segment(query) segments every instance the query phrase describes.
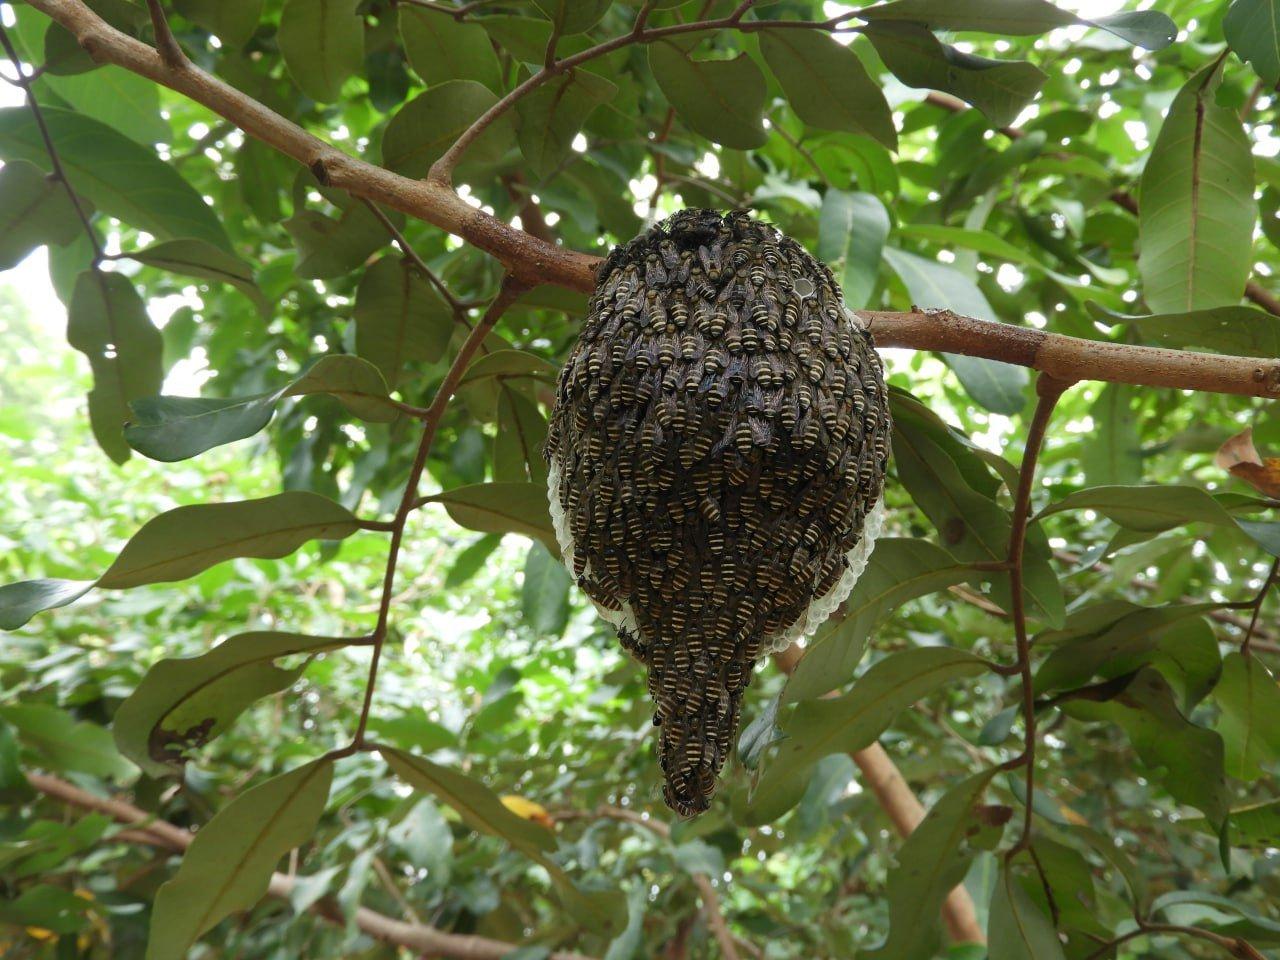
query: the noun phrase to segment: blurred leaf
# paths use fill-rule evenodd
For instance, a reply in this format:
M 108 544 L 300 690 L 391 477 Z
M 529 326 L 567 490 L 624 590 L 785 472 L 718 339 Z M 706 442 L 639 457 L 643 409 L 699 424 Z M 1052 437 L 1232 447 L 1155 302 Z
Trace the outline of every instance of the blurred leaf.
M 239 795 L 223 808 L 196 834 L 175 876 L 158 890 L 152 913 L 146 960 L 182 960 L 197 939 L 226 916 L 252 907 L 266 894 L 271 875 L 280 858 L 312 837 L 327 800 L 333 773 L 333 763 L 321 759 L 269 780 Z
M 1114 313 L 1090 301 L 1087 306 L 1095 317 L 1109 324 L 1122 323 L 1136 326 L 1145 339 L 1173 348 L 1201 347 L 1219 352 L 1268 358 L 1280 355 L 1280 318 L 1261 310 L 1246 306 L 1225 306 L 1187 312 L 1142 316 Z
M 155 244 L 139 251 L 128 254 L 129 259 L 163 270 L 182 275 L 228 283 L 246 295 L 264 316 L 271 314 L 271 307 L 256 282 L 252 269 L 248 263 L 206 241 L 197 239 L 180 239 Z
M 897 147 L 897 135 L 890 110 L 878 85 L 869 75 L 855 51 L 823 32 L 803 30 L 766 30 L 761 32 L 760 47 L 766 61 L 780 82 L 797 116 L 810 126 L 868 135 L 892 149 Z
M 1031 899 L 1006 860 L 1001 865 L 999 875 L 993 891 L 989 911 L 989 960 L 1065 960 L 1065 955 L 1053 923 Z
M 234 48 L 244 46 L 253 35 L 261 17 L 264 0 L 174 0 L 174 7 L 179 13 L 213 33 L 226 45 Z
M 825 195 L 819 221 L 817 255 L 839 276 L 845 304 L 849 309 L 861 309 L 869 303 L 878 278 L 883 249 L 890 227 L 888 214 L 881 202 L 871 193 L 850 193 L 830 188 Z
M 591 113 L 596 107 L 611 100 L 617 92 L 616 85 L 599 75 L 580 69 L 574 69 L 561 76 L 544 83 L 519 101 L 516 108 L 519 125 L 518 139 L 522 153 L 535 177 L 543 178 L 553 174 L 572 153 L 572 142 Z
M 361 0 L 286 0 L 280 18 L 277 39 L 280 52 L 291 76 L 306 95 L 320 103 L 339 100 L 344 81 L 362 68 L 364 57 L 364 21 L 357 11 Z
M 62 183 L 47 177 L 35 165 L 22 160 L 7 162 L 0 171 L 0 270 L 8 270 L 15 266 L 37 247 L 44 245 L 61 245 L 73 241 L 83 228 L 78 215 Z
M 1245 657 L 1234 651 L 1225 657 L 1220 681 L 1214 691 L 1214 697 L 1220 709 L 1217 729 L 1225 745 L 1227 774 L 1240 780 L 1254 781 L 1263 773 L 1264 765 L 1269 766 L 1280 759 L 1280 728 L 1275 721 L 1280 715 L 1280 687 L 1265 666 L 1254 657 Z
M 429 87 L 456 79 L 477 81 L 496 93 L 503 93 L 500 66 L 489 37 L 481 25 L 459 20 L 439 12 L 405 4 L 399 6 L 399 26 L 408 63 Z
M 1233 0 L 1222 23 L 1223 31 L 1228 43 L 1241 60 L 1249 62 L 1260 79 L 1268 87 L 1274 89 L 1280 82 L 1280 0 Z
M 695 60 L 680 47 L 669 41 L 660 41 L 649 45 L 649 65 L 660 89 L 683 123 L 696 133 L 729 148 L 750 149 L 764 145 L 768 137 L 761 121 L 767 91 L 764 76 L 751 58 L 745 52 L 730 60 Z
M 501 538 L 495 534 L 488 534 L 477 539 L 458 555 L 445 580 L 445 588 L 456 588 L 467 582 L 482 568 L 501 542 Z
M 521 597 L 522 612 L 525 623 L 539 636 L 561 636 L 567 626 L 570 612 L 569 591 L 572 581 L 563 564 L 540 542 L 535 540 L 529 547 L 526 557 Z
M 14 728 L 21 742 L 36 752 L 42 764 L 61 770 L 85 773 L 100 777 L 122 780 L 134 773 L 134 767 L 119 754 L 106 728 L 89 722 L 76 722 L 68 713 L 47 704 L 35 703 L 16 703 L 0 707 L 0 717 Z
M 94 581 L 82 581 L 59 579 L 41 579 L 22 581 L 0 586 L 0 630 L 14 630 L 24 625 L 37 613 L 67 605 L 85 594 L 94 585 Z
M 1036 519 L 1071 510 L 1093 510 L 1122 526 L 1135 531 L 1156 533 L 1189 523 L 1200 522 L 1221 525 L 1232 525 L 1232 517 L 1210 496 L 1197 487 L 1170 485 L 1132 485 L 1128 486 L 1105 486 L 1088 488 L 1069 495 L 1043 509 Z
M 1089 485 L 1138 485 L 1142 478 L 1142 463 L 1141 440 L 1137 420 L 1132 412 L 1132 402 L 1137 392 L 1131 385 L 1110 383 L 1103 387 L 1090 411 L 1095 427 L 1095 433 L 1085 438 L 1082 445 L 1081 462 Z
M 1156 314 L 1205 309 L 1238 302 L 1251 270 L 1252 230 L 1257 217 L 1251 149 L 1236 112 L 1215 102 L 1219 76 L 1217 62 L 1195 74 L 1176 96 L 1151 151 L 1140 183 L 1139 264 L 1146 303 Z
M 489 533 L 518 533 L 541 541 L 550 549 L 559 552 L 551 522 L 545 486 L 531 483 L 500 482 L 474 484 L 450 490 L 425 498 L 427 502 L 442 503 L 454 521 L 463 527 Z
M 161 116 L 158 86 L 150 80 L 118 66 L 105 64 L 85 73 L 61 76 L 50 74 L 42 77 L 38 84 L 38 89 L 46 86 L 54 91 L 58 98 L 74 108 L 77 113 L 94 119 L 132 140 L 149 148 L 152 144 L 169 141 L 173 138 L 168 122 Z
M 533 0 L 533 6 L 555 25 L 559 34 L 565 35 L 583 32 L 589 29 L 599 21 L 612 4 L 613 0 Z

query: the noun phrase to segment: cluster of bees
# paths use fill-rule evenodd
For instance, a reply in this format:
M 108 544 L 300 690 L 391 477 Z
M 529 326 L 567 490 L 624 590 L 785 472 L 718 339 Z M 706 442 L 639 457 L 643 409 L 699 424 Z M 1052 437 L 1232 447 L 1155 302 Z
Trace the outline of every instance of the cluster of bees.
M 743 213 L 686 209 L 610 253 L 578 340 L 562 372 L 547 440 L 552 510 L 565 560 L 579 585 L 618 628 L 620 641 L 647 668 L 667 804 L 684 817 L 707 809 L 737 726 L 741 699 L 757 659 L 810 628 L 814 605 L 852 587 L 849 557 L 858 551 L 868 515 L 880 501 L 891 429 L 882 371 L 868 335 L 846 312 L 830 271 L 794 241 Z

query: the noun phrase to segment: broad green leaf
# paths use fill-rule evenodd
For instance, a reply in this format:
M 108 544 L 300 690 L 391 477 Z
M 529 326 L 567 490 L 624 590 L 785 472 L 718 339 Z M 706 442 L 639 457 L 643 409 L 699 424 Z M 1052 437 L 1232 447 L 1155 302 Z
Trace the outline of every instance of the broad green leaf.
M 800 800 L 813 765 L 830 753 L 859 751 L 874 742 L 902 710 L 944 685 L 981 674 L 989 667 L 986 661 L 968 652 L 944 647 L 908 649 L 888 656 L 867 670 L 848 693 L 836 699 L 807 700 L 798 704 L 791 716 L 780 723 L 787 737 L 764 763 L 764 773 L 750 801 L 748 822 L 754 825 L 772 822 Z
M 167 511 L 147 522 L 125 546 L 114 563 L 98 581 L 99 587 L 119 589 L 148 584 L 186 579 L 224 560 L 240 557 L 275 559 L 286 556 L 310 539 L 343 539 L 359 529 L 358 521 L 345 507 L 312 492 L 292 491 L 256 500 L 186 506 Z
M 427 502 L 441 503 L 455 522 L 466 528 L 488 533 L 518 533 L 541 541 L 555 553 L 559 550 L 552 527 L 545 485 L 529 483 L 497 482 L 474 484 L 453 489 L 425 498 Z
M 53 935 L 68 935 L 68 939 L 75 939 L 74 934 L 87 928 L 90 921 L 87 914 L 95 908 L 89 900 L 61 887 L 42 883 L 27 888 L 18 896 L 11 900 L 0 901 L 0 923 L 10 926 L 26 928 L 28 932 L 41 931 Z
M 1237 526 L 1260 546 L 1273 556 L 1280 557 L 1280 523 L 1255 521 L 1237 520 Z
M 1173 485 L 1138 485 L 1134 486 L 1105 486 L 1088 488 L 1069 495 L 1045 508 L 1037 516 L 1037 520 L 1067 510 L 1093 510 L 1127 529 L 1155 534 L 1188 523 L 1199 522 L 1231 526 L 1234 522 L 1230 515 L 1208 494 L 1196 487 Z
M 445 586 L 452 589 L 465 584 L 482 568 L 501 542 L 501 536 L 494 534 L 488 534 L 478 538 L 459 554 L 445 579 Z
M 81 581 L 62 579 L 37 579 L 17 582 L 0 586 L 0 630 L 14 630 L 26 624 L 36 613 L 64 606 L 83 596 L 94 585 L 94 581 Z
M 979 109 L 995 127 L 1012 123 L 1022 109 L 1033 100 L 1047 79 L 1043 71 L 1027 61 L 997 61 L 962 52 L 952 46 L 943 44 L 927 29 L 915 23 L 878 20 L 867 25 L 865 31 L 888 69 L 906 85 L 915 88 L 929 88 L 952 94 Z
M 497 101 L 496 95 L 485 86 L 472 80 L 451 80 L 433 87 L 411 100 L 394 115 L 384 130 L 382 141 L 383 164 L 393 171 L 412 178 L 425 178 L 431 166 L 468 127 Z M 503 114 L 467 150 L 462 168 L 466 169 L 468 164 L 491 164 L 501 157 L 512 141 L 512 126 L 510 114 Z
M 1227 815 L 1229 795 L 1225 782 L 1223 740 L 1218 734 L 1191 723 L 1177 708 L 1171 688 L 1159 672 L 1152 668 L 1143 668 L 1124 690 L 1110 701 L 1097 703 L 1075 700 L 1062 704 L 1063 711 L 1077 719 L 1112 722 L 1123 728 L 1140 759 L 1160 779 L 1174 798 L 1203 812 L 1212 824 L 1219 826 Z
M 51 107 L 43 107 L 43 113 L 69 181 L 77 193 L 89 199 L 102 212 L 163 239 L 198 238 L 230 251 L 230 242 L 214 211 L 173 168 L 159 159 L 152 150 L 137 143 L 103 123 L 83 115 Z M 26 159 L 47 170 L 49 166 L 47 151 L 30 111 L 24 106 L 0 109 L 0 159 Z
M 127 255 L 130 259 L 168 272 L 230 284 L 247 296 L 264 316 L 271 314 L 271 307 L 256 282 L 251 266 L 241 259 L 205 241 L 196 239 L 182 239 L 159 243 Z
M 1267 87 L 1274 89 L 1280 82 L 1280 0 L 1233 0 L 1223 21 L 1223 31 L 1228 43 L 1240 59 L 1250 63 L 1255 72 Z
M 182 15 L 216 35 L 224 45 L 236 48 L 244 46 L 255 32 L 261 17 L 264 0 L 174 0 L 174 8 Z
M 1240 780 L 1254 781 L 1263 773 L 1264 767 L 1280 759 L 1280 687 L 1268 669 L 1255 657 L 1247 658 L 1234 651 L 1224 659 L 1221 679 L 1214 691 L 1214 697 L 1220 709 L 1217 729 L 1225 744 L 1227 773 Z
M 1043 0 L 895 0 L 889 3 L 859 10 L 858 17 L 871 21 L 906 21 L 923 24 L 933 30 L 973 31 L 1016 36 L 1037 35 L 1057 28 L 1075 25 L 1094 26 L 1112 33 L 1129 43 L 1155 50 L 1162 49 L 1172 43 L 1178 28 L 1167 15 L 1156 11 L 1142 11 L 1085 19 Z
M 459 383 L 459 389 L 475 385 L 491 378 L 501 379 L 512 378 L 531 378 L 554 384 L 558 373 L 558 366 L 535 354 L 518 350 L 498 350 L 477 359 L 470 365 Z
M 768 139 L 761 119 L 767 90 L 764 76 L 751 58 L 743 52 L 731 60 L 695 60 L 680 47 L 670 42 L 656 42 L 649 46 L 649 65 L 660 89 L 683 123 L 696 133 L 729 148 L 750 149 L 762 146 Z
M 129 402 L 158 392 L 163 380 L 162 358 L 163 342 L 160 332 L 152 325 L 143 302 L 131 282 L 121 274 L 89 269 L 78 276 L 68 313 L 68 343 L 88 357 L 95 383 L 89 394 L 89 417 L 95 437 L 104 451 L 115 463 L 123 463 L 130 457 L 130 450 L 123 436 L 123 428 L 129 417 Z
M 973 578 L 974 572 L 943 550 L 924 540 L 889 538 L 878 541 L 866 567 L 843 606 L 844 616 L 834 616 L 823 624 L 807 644 L 804 656 L 783 690 L 783 703 L 817 697 L 846 682 L 861 659 L 871 632 L 906 602 Z
M 613 0 L 533 0 L 533 6 L 555 25 L 562 36 L 587 31 L 599 21 L 612 4 Z
M 0 270 L 7 270 L 15 266 L 37 247 L 44 245 L 63 245 L 75 239 L 84 228 L 62 183 L 47 177 L 34 164 L 19 160 L 6 163 L 0 171 Z
M 503 92 L 501 69 L 488 34 L 479 24 L 458 20 L 454 17 L 403 3 L 399 8 L 399 27 L 409 64 L 428 86 L 458 79 L 477 81 L 496 93 Z
M 1089 412 L 1095 424 L 1095 432 L 1082 439 L 1081 462 L 1089 485 L 1138 485 L 1142 478 L 1142 461 L 1141 440 L 1137 419 L 1132 412 L 1132 403 L 1137 391 L 1131 385 L 1111 383 L 1104 386 Z
M 888 214 L 880 200 L 870 193 L 829 189 L 825 195 L 820 215 L 817 254 L 839 277 L 845 305 L 851 309 L 861 309 L 869 303 L 878 278 L 883 249 L 890 227 Z
M 43 58 L 32 57 L 31 61 L 43 64 L 47 72 L 60 75 L 66 75 L 95 70 L 100 66 L 79 44 L 75 36 L 55 22 L 49 24 L 43 36 Z M 87 0 L 87 5 L 110 25 L 131 36 L 137 37 L 148 18 L 146 10 L 140 5 L 129 0 Z
M 1280 356 L 1280 318 L 1261 310 L 1246 306 L 1226 306 L 1180 313 L 1139 316 L 1114 313 L 1091 302 L 1087 305 L 1093 315 L 1107 323 L 1123 323 L 1136 326 L 1144 338 L 1170 348 L 1205 348 L 1223 353 L 1270 358 Z
M 435 362 L 443 356 L 453 332 L 453 318 L 449 307 L 433 287 L 419 275 L 408 261 L 385 256 L 367 269 L 357 290 L 354 314 L 356 322 L 356 352 L 375 366 L 394 387 L 408 361 Z
M 118 749 L 153 777 L 171 775 L 190 757 L 191 752 L 223 733 L 254 701 L 288 687 L 298 678 L 305 664 L 293 669 L 277 668 L 272 661 L 295 653 L 309 656 L 361 642 L 355 638 L 319 637 L 273 632 L 250 632 L 231 637 L 207 653 L 193 658 L 161 660 L 150 668 L 137 688 L 119 707 L 111 726 Z
M 519 101 L 515 109 L 519 122 L 518 140 L 522 153 L 535 177 L 544 178 L 552 175 L 572 152 L 572 142 L 594 109 L 612 99 L 617 92 L 617 86 L 605 78 L 582 69 L 574 69 L 541 85 Z
M 153 905 L 146 960 L 182 960 L 197 939 L 221 920 L 234 913 L 251 908 L 266 894 L 273 870 L 282 857 L 311 838 L 326 804 L 333 775 L 332 761 L 315 761 L 250 789 L 227 804 L 195 835 L 176 875 L 159 889 Z
M 548 424 L 534 402 L 512 387 L 504 384 L 500 388 L 498 401 L 497 424 L 493 448 L 493 478 L 497 481 L 530 481 L 544 486 L 547 481 L 547 465 L 543 455 Z
M 521 593 L 521 608 L 524 622 L 539 636 L 561 636 L 567 626 L 570 612 L 569 593 L 572 581 L 563 564 L 540 541 L 533 541 L 526 555 Z
M 89 72 L 69 76 L 48 75 L 41 78 L 40 87 L 46 86 L 79 114 L 90 117 L 148 148 L 153 144 L 172 141 L 172 131 L 160 111 L 159 87 L 151 80 L 116 65 L 100 65 Z
M 990 232 L 936 224 L 925 223 L 921 224 L 903 224 L 896 229 L 899 236 L 924 240 L 940 248 L 953 251 L 959 248 L 973 251 L 1032 268 L 1038 271 L 1045 271 L 1046 267 L 1025 249 L 1017 246 L 996 234 Z
M 331 102 L 339 99 L 344 81 L 362 68 L 364 57 L 364 22 L 358 11 L 360 0 L 286 0 L 276 37 L 279 49 L 290 74 L 299 87 L 308 97 L 319 102 Z
M 1056 929 L 1050 919 L 1031 898 L 1007 861 L 1002 861 L 999 873 L 990 901 L 988 933 L 989 941 L 989 960 L 1065 960 L 1065 954 Z
M 90 722 L 77 722 L 69 714 L 51 705 L 38 703 L 17 703 L 0 707 L 0 717 L 16 730 L 19 740 L 38 754 L 42 764 L 62 770 L 78 772 L 106 778 L 125 779 L 134 772 L 134 767 L 119 754 L 106 728 Z
M 310 178 L 309 174 L 295 181 L 295 215 L 282 223 L 298 248 L 299 258 L 294 271 L 300 276 L 310 278 L 327 278 L 347 274 L 364 264 L 371 253 L 386 245 L 389 237 L 385 227 L 363 203 L 347 194 L 326 190 L 322 194 L 340 209 L 341 215 L 336 219 L 316 210 L 303 208 L 298 196 Z M 398 226 L 403 225 L 403 215 L 393 211 L 389 215 Z
M 1251 146 L 1235 110 L 1218 104 L 1215 97 L 1220 77 L 1216 64 L 1197 72 L 1177 94 L 1154 144 L 1141 179 L 1139 211 L 1139 265 L 1146 303 L 1156 313 L 1191 311 L 1237 303 L 1251 271 L 1252 234 L 1257 214 Z
M 902 281 L 914 305 L 923 308 L 943 308 L 978 319 L 994 321 L 998 319 L 986 298 L 970 278 L 950 266 L 887 246 L 882 254 Z M 992 412 L 1010 414 L 1020 411 L 1026 402 L 1026 392 L 1029 376 L 1025 368 L 990 360 L 953 354 L 941 354 L 974 400 Z
M 427 792 L 451 806 L 473 830 L 500 838 L 545 868 L 548 872 L 564 905 L 581 921 L 597 932 L 608 934 L 620 932 L 624 924 L 625 901 L 620 891 L 587 894 L 576 887 L 562 868 L 547 856 L 556 846 L 554 836 L 543 827 L 511 812 L 491 790 L 479 781 L 399 750 L 388 750 L 383 753 L 393 771 L 410 786 Z
M 399 409 L 390 401 L 387 383 L 377 368 L 362 358 L 346 354 L 335 354 L 321 358 L 283 391 L 283 396 L 298 396 L 322 393 L 334 396 L 352 413 L 369 422 L 391 422 L 399 416 Z
M 766 30 L 761 33 L 760 48 L 769 67 L 777 77 L 797 115 L 808 125 L 819 128 L 868 135 L 893 150 L 897 145 L 897 134 L 890 109 L 877 83 L 870 77 L 857 54 L 824 32 L 805 30 Z
M 949 789 L 902 844 L 886 883 L 890 927 L 888 937 L 883 944 L 865 954 L 869 960 L 922 960 L 933 956 L 941 943 L 939 910 L 950 890 L 963 880 L 978 850 L 969 840 L 980 832 L 976 810 L 990 781 L 997 771 L 993 769 L 975 774 Z

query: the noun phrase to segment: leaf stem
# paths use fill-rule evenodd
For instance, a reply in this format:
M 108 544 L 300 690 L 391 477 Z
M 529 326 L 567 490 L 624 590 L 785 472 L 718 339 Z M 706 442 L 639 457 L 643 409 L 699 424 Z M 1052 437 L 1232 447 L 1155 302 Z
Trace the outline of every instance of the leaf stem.
M 1278 572 L 1280 572 L 1280 556 L 1273 561 L 1267 576 L 1252 603 L 1252 614 L 1241 647 L 1241 654 L 1246 657 L 1250 656 L 1251 651 L 1250 647 L 1260 614 L 1261 609 L 1271 587 L 1276 581 Z

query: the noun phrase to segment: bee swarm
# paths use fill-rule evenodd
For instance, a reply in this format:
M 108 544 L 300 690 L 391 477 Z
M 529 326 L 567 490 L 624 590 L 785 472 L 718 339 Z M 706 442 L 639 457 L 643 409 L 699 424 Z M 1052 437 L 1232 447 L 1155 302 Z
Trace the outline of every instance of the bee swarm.
M 707 810 L 738 723 L 741 700 L 756 661 L 816 628 L 847 595 L 864 567 L 883 520 L 882 488 L 889 449 L 890 421 L 881 365 L 863 325 L 845 309 L 831 272 L 794 241 L 743 213 L 685 209 L 611 252 L 604 265 L 578 340 L 562 372 L 547 440 L 552 518 L 567 567 L 617 631 L 622 645 L 647 668 L 667 804 L 684 817 Z

